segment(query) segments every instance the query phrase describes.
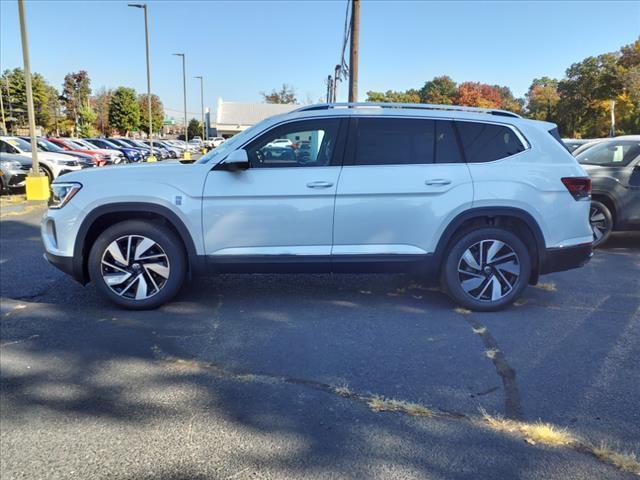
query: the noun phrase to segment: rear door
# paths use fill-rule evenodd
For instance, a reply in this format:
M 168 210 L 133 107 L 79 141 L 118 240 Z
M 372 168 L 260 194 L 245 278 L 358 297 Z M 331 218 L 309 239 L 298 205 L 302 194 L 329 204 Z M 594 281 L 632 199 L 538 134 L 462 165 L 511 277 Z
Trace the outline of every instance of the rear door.
M 371 260 L 375 262 L 385 256 L 400 260 L 400 256 L 423 256 L 434 251 L 440 234 L 449 220 L 472 204 L 473 190 L 470 174 L 462 155 L 452 122 L 447 119 L 432 119 L 382 116 L 352 119 L 344 164 L 337 190 L 334 229 L 333 260 L 338 270 L 341 262 L 345 263 Z

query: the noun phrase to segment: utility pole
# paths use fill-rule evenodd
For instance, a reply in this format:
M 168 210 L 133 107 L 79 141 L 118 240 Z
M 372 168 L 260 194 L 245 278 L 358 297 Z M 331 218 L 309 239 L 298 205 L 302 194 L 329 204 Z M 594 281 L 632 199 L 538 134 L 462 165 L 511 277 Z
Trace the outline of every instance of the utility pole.
M 18 5 L 21 35 L 27 100 L 28 117 L 32 151 L 32 168 L 26 180 L 26 195 L 28 200 L 49 200 L 49 195 L 48 180 L 46 176 L 41 175 L 38 160 L 38 148 L 35 129 L 35 119 L 33 102 L 32 83 L 29 55 L 27 31 L 24 8 L 24 0 L 18 0 Z
M 610 137 L 614 137 L 615 135 L 615 100 L 611 98 L 610 103 L 610 108 L 611 122 Z
M 147 161 L 152 162 L 158 161 L 154 155 L 153 144 L 153 139 L 152 135 L 153 131 L 152 114 L 151 88 L 150 73 L 150 60 L 149 41 L 148 24 L 147 3 L 144 4 L 128 4 L 129 7 L 142 8 L 144 11 L 145 35 L 146 49 L 146 58 L 147 80 L 147 102 L 148 106 L 149 128 L 150 152 L 150 156 Z
M 205 127 L 204 116 L 203 87 L 203 77 L 201 76 L 197 76 L 193 78 L 195 78 L 200 80 L 201 92 L 201 110 L 202 132 L 202 137 L 201 137 L 204 143 L 205 137 Z M 203 153 L 205 153 L 204 146 L 203 148 Z
M 332 96 L 331 98 L 332 92 L 332 77 L 330 74 L 327 78 L 327 84 L 326 101 L 327 103 L 331 103 L 332 101 Z
M 190 152 L 188 150 L 188 136 L 187 113 L 186 90 L 186 74 L 185 53 L 177 53 L 172 55 L 182 57 L 183 83 L 183 88 L 184 110 L 184 122 L 185 148 L 183 156 L 184 160 L 191 160 Z
M 360 12 L 360 0 L 352 0 L 351 30 L 350 37 L 350 54 L 349 77 L 349 102 L 357 102 L 358 94 L 358 68 L 359 46 L 359 34 Z
M 340 80 L 341 65 L 336 65 L 334 71 L 332 95 L 331 94 L 332 100 L 332 102 L 337 102 L 337 89 L 338 83 Z
M 4 107 L 2 97 L 2 93 L 1 84 L 0 86 L 0 107 L 2 127 L 2 133 L 3 135 L 7 135 L 6 124 L 5 118 Z

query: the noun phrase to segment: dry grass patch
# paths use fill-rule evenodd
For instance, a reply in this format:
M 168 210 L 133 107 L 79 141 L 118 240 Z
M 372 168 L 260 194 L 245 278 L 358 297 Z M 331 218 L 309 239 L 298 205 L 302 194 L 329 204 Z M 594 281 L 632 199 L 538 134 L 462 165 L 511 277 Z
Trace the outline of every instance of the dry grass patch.
M 491 359 L 492 360 L 494 359 L 499 351 L 500 350 L 493 348 L 495 349 L 489 349 L 484 352 L 487 358 Z
M 487 425 L 494 430 L 519 435 L 523 437 L 525 441 L 531 444 L 542 444 L 552 446 L 565 446 L 574 444 L 578 441 L 572 434 L 565 429 L 554 426 L 550 424 L 539 421 L 534 423 L 529 423 L 506 419 L 498 416 L 491 416 L 485 410 L 481 411 L 482 418 Z
M 370 398 L 367 403 L 370 409 L 375 412 L 381 412 L 385 411 L 392 412 L 399 412 L 414 416 L 429 417 L 435 416 L 435 412 L 421 405 L 414 403 L 381 397 L 376 395 Z
M 456 307 L 454 310 L 456 313 L 464 315 L 471 314 L 472 312 L 471 310 L 461 307 Z
M 352 394 L 351 390 L 349 388 L 346 384 L 342 384 L 344 385 L 340 385 L 333 388 L 335 393 L 341 396 L 346 397 L 351 396 Z
M 591 450 L 594 455 L 600 460 L 613 465 L 624 471 L 633 473 L 636 475 L 640 476 L 640 462 L 635 452 L 624 452 L 616 451 L 613 447 L 603 441 L 599 447 L 592 447 Z
M 539 282 L 538 284 L 534 286 L 535 288 L 546 291 L 553 292 L 557 290 L 555 282 Z

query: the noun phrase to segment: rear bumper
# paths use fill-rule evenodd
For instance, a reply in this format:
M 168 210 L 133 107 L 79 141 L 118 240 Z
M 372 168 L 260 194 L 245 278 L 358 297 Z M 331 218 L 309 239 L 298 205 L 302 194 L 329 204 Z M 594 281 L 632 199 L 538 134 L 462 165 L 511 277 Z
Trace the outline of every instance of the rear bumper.
M 547 248 L 541 263 L 540 274 L 544 274 L 578 268 L 584 265 L 589 261 L 593 254 L 592 243 L 566 247 L 552 248 Z

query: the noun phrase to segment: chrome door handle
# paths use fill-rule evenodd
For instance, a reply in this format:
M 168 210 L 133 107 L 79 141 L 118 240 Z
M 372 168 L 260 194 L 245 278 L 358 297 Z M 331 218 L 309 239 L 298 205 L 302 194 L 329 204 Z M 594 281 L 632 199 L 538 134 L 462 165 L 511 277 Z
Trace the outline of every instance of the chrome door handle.
M 315 182 L 311 182 L 307 183 L 307 187 L 315 189 L 328 188 L 333 186 L 333 182 L 323 181 L 313 181 Z
M 440 186 L 442 186 L 451 184 L 451 180 L 447 179 L 429 179 L 425 181 L 425 185 Z

